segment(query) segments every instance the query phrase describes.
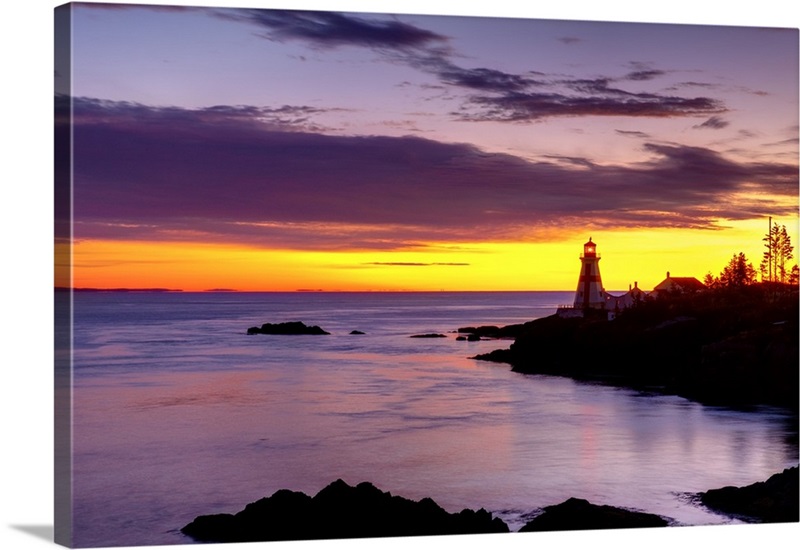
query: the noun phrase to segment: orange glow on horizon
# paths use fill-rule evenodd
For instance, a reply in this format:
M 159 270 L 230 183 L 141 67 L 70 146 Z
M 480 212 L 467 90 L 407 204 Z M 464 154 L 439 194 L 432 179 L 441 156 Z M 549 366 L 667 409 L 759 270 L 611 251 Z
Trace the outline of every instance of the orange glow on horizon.
M 568 240 L 554 242 L 496 243 L 428 243 L 427 247 L 408 250 L 348 250 L 326 251 L 263 249 L 238 245 L 175 242 L 79 241 L 74 246 L 73 287 L 81 288 L 164 288 L 188 291 L 223 289 L 246 291 L 285 291 L 308 290 L 339 291 L 478 291 L 574 290 L 580 267 L 579 256 L 587 239 L 591 236 L 601 257 L 600 268 L 604 286 L 609 292 L 627 290 L 635 281 L 644 291 L 653 288 L 669 271 L 674 275 L 702 278 L 709 272 L 716 276 L 735 253 L 743 252 L 757 269 L 764 249 L 761 239 L 766 232 L 766 219 L 729 223 L 727 229 L 713 230 L 660 229 L 591 231 L 571 232 Z M 798 242 L 797 219 L 786 225 L 794 245 Z

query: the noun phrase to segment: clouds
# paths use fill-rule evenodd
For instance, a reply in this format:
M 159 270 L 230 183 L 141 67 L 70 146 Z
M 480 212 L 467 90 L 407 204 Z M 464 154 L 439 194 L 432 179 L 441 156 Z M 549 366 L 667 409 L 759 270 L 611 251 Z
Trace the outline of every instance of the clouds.
M 340 13 L 248 9 L 220 12 L 221 16 L 257 26 L 268 40 L 302 42 L 315 49 L 348 47 L 367 48 L 380 54 L 385 62 L 403 64 L 435 77 L 441 85 L 447 86 L 468 94 L 460 96 L 461 106 L 452 112 L 453 116 L 465 121 L 530 122 L 556 117 L 601 116 L 662 118 L 713 115 L 725 112 L 726 108 L 722 101 L 704 96 L 687 97 L 649 92 L 628 91 L 611 84 L 624 82 L 643 83 L 665 76 L 667 72 L 641 63 L 630 63 L 634 69 L 619 77 L 603 76 L 591 79 L 571 78 L 540 73 L 533 67 L 527 73 L 517 74 L 490 67 L 464 67 L 453 61 L 460 56 L 452 49 L 450 37 L 394 19 L 374 18 Z M 581 41 L 577 37 L 564 37 L 556 39 L 567 46 Z
M 263 29 L 268 39 L 281 41 L 288 40 L 300 40 L 319 48 L 334 48 L 342 46 L 366 47 L 378 50 L 399 50 L 428 49 L 444 46 L 448 42 L 445 36 L 392 19 L 376 19 L 333 12 L 248 9 L 217 12 L 223 17 L 249 22 Z
M 716 227 L 718 220 L 793 213 L 796 208 L 797 165 L 735 162 L 710 149 L 652 142 L 645 144 L 650 159 L 636 164 L 600 166 L 578 155 L 565 159 L 554 157 L 535 162 L 506 154 L 490 153 L 470 144 L 441 142 L 416 137 L 332 136 L 313 130 L 315 110 L 301 106 L 258 107 L 221 105 L 205 109 L 187 109 L 78 98 L 73 101 L 75 148 L 75 230 L 77 238 L 113 238 L 155 240 L 193 240 L 247 244 L 252 246 L 319 249 L 355 248 L 381 250 L 416 247 L 423 243 L 527 240 L 555 224 L 570 223 L 608 227 Z M 65 117 L 56 130 L 66 131 Z
M 713 116 L 701 124 L 694 126 L 694 128 L 703 129 L 709 129 L 716 130 L 723 129 L 728 127 L 730 123 L 726 120 L 721 117 L 717 116 Z
M 466 267 L 471 265 L 465 262 L 387 262 L 370 262 L 364 265 L 391 267 L 444 267 L 442 266 L 451 267 Z
M 577 94 L 542 93 L 530 92 L 526 93 L 512 92 L 489 96 L 472 96 L 470 103 L 480 108 L 477 112 L 463 111 L 461 117 L 474 121 L 493 121 L 516 122 L 533 121 L 552 117 L 609 116 L 620 117 L 652 117 L 656 118 L 694 116 L 718 112 L 724 112 L 724 108 L 719 101 L 703 97 L 687 98 L 672 96 L 663 96 L 646 93 L 635 94 L 609 89 L 605 90 L 596 87 L 579 89 Z
M 79 125 L 98 126 L 103 125 L 124 127 L 130 125 L 154 128 L 159 127 L 171 129 L 191 128 L 204 125 L 223 127 L 233 126 L 239 131 L 246 127 L 252 127 L 262 131 L 267 128 L 277 129 L 284 131 L 319 129 L 318 125 L 311 122 L 311 116 L 334 110 L 300 105 L 284 105 L 277 107 L 260 107 L 245 105 L 216 105 L 197 110 L 192 110 L 175 106 L 148 106 L 137 102 L 113 101 L 95 98 L 72 98 L 60 94 L 55 97 L 57 122 L 67 124 L 72 120 Z

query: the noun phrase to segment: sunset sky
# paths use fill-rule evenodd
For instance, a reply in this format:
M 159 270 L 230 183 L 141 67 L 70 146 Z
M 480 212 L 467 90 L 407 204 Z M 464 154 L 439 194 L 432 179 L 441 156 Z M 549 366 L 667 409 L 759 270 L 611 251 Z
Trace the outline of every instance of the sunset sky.
M 789 230 L 793 243 L 798 244 L 798 33 L 796 29 L 561 21 L 446 16 L 76 4 L 73 13 L 71 90 L 66 75 L 57 74 L 58 125 L 66 129 L 71 97 L 74 138 L 74 287 L 266 290 L 574 290 L 583 243 L 592 236 L 602 257 L 600 267 L 606 289 L 652 288 L 670 273 L 701 278 L 709 271 L 717 274 L 734 253 L 743 252 L 758 266 L 769 216 Z

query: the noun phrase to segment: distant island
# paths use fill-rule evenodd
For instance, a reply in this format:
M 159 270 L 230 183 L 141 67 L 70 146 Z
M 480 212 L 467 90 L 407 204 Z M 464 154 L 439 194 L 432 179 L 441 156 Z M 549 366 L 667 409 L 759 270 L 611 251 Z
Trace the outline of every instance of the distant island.
M 183 289 L 155 288 L 96 288 L 78 287 L 74 288 L 57 286 L 53 288 L 57 292 L 66 292 L 70 291 L 75 292 L 183 292 Z

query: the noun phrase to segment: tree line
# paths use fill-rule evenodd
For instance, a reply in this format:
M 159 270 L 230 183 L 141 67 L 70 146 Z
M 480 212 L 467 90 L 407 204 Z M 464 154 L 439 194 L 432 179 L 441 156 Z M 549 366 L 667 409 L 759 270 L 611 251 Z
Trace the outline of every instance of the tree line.
M 713 276 L 709 271 L 704 278 L 704 284 L 710 288 L 723 288 L 747 286 L 758 282 L 759 275 L 763 283 L 775 283 L 797 285 L 800 278 L 797 263 L 789 268 L 790 262 L 794 257 L 793 252 L 794 248 L 785 226 L 772 223 L 770 218 L 770 228 L 763 238 L 765 250 L 757 271 L 743 252 L 735 253 L 717 277 Z

